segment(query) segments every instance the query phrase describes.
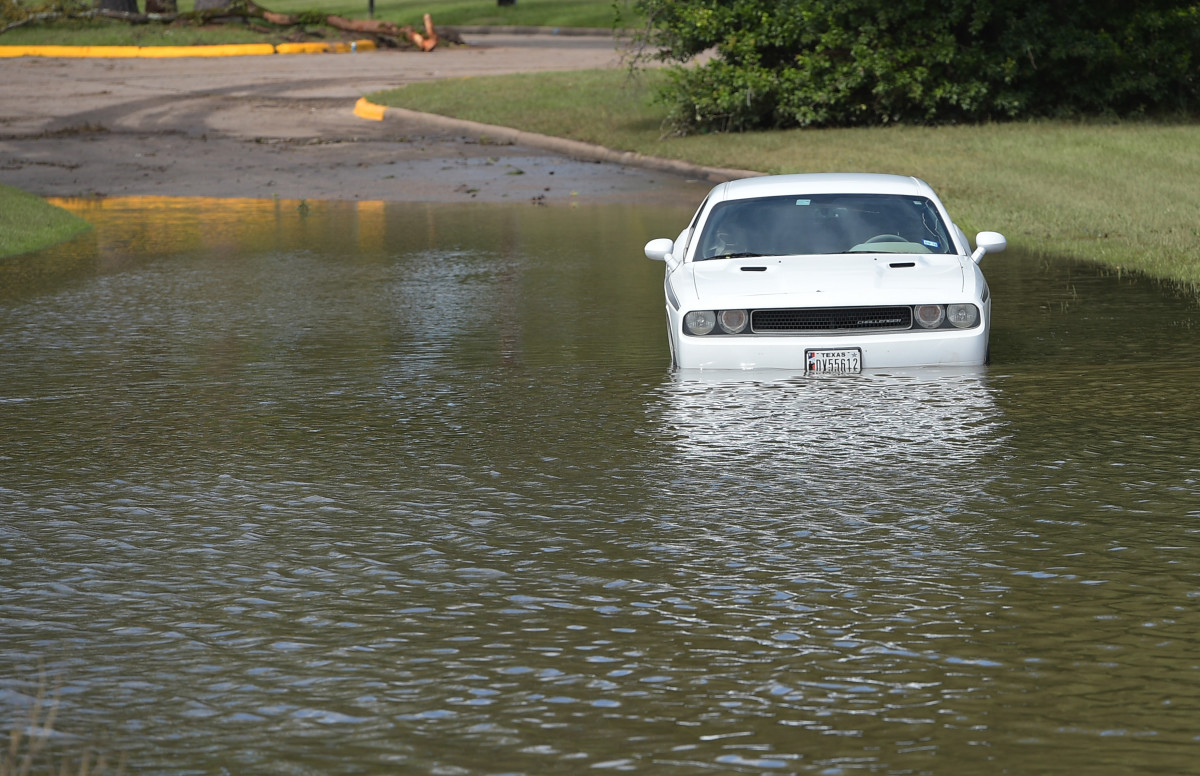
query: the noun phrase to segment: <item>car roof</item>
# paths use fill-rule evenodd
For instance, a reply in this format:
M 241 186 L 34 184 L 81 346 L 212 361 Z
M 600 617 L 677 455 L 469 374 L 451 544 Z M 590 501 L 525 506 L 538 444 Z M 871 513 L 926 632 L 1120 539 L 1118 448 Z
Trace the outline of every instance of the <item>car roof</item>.
M 929 185 L 914 177 L 888 174 L 864 173 L 810 173 L 765 176 L 739 179 L 719 185 L 712 193 L 714 201 L 763 197 L 811 194 L 892 194 L 925 196 L 937 201 L 936 196 Z

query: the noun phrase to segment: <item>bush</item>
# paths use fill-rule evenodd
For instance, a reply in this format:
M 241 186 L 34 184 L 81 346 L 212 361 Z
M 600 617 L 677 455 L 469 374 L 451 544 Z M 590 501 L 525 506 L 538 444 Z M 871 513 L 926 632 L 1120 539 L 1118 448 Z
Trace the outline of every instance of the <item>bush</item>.
M 710 49 L 716 55 L 701 65 L 675 68 L 666 94 L 672 125 L 680 132 L 816 126 L 878 125 L 899 122 L 928 124 L 1074 115 L 1128 116 L 1196 111 L 1200 90 L 1200 3 L 1165 0 L 1060 0 L 1054 3 L 1036 0 L 639 0 L 638 7 L 650 19 L 642 41 L 661 50 L 663 59 L 683 63 Z

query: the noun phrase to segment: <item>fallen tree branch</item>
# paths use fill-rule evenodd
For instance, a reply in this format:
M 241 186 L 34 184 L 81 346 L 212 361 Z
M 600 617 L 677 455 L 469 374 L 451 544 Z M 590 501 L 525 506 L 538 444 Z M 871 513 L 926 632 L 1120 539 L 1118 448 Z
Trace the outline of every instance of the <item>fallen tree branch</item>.
M 391 22 L 375 20 L 352 20 L 334 15 L 326 16 L 325 21 L 329 26 L 345 31 L 397 37 L 403 36 L 419 49 L 426 52 L 431 51 L 435 48 L 438 42 L 438 37 L 433 27 L 430 14 L 424 14 L 425 35 L 419 33 L 409 26 L 399 26 Z

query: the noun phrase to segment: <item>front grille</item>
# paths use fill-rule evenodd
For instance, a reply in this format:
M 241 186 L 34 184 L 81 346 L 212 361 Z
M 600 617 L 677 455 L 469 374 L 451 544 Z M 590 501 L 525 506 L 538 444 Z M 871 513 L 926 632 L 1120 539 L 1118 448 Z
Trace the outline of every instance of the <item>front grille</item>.
M 905 306 L 881 307 L 819 308 L 795 309 L 776 309 L 756 310 L 751 313 L 751 330 L 756 333 L 819 332 L 845 332 L 849 331 L 909 329 L 912 325 L 912 308 Z

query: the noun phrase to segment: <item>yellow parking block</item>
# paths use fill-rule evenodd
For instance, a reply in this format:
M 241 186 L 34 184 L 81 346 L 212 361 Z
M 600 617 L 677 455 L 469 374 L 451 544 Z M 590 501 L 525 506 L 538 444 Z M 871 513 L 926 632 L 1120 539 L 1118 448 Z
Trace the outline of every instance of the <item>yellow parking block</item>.
M 376 104 L 372 103 L 365 98 L 360 98 L 355 105 L 354 114 L 361 118 L 372 120 L 382 121 L 387 107 Z

